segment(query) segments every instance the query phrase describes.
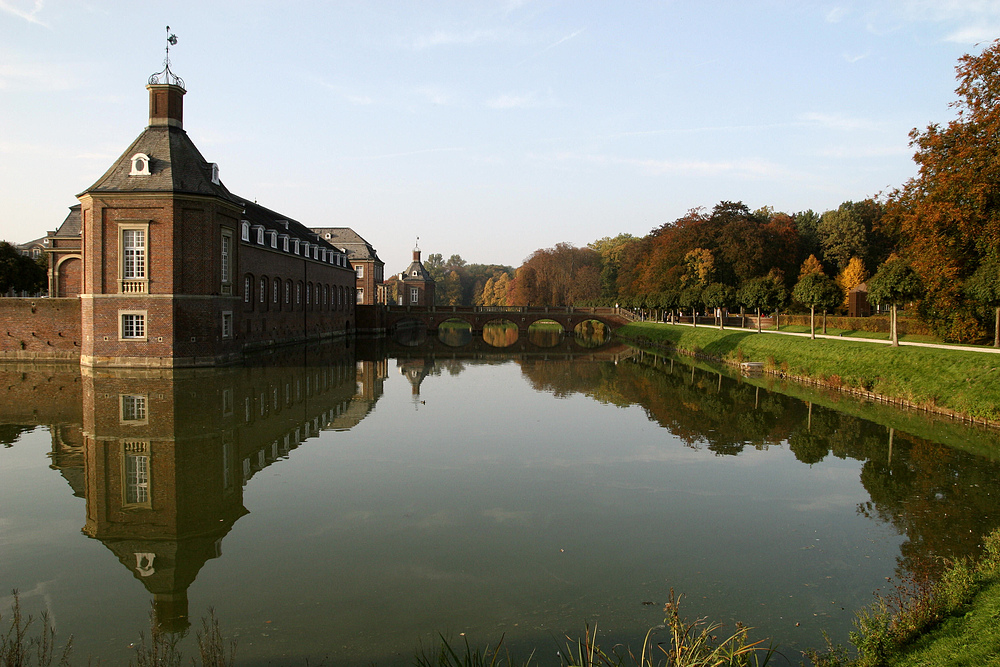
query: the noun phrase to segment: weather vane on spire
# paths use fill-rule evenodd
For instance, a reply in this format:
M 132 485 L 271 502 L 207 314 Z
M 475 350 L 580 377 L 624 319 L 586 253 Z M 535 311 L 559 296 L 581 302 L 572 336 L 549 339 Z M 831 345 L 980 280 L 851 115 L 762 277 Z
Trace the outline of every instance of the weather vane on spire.
M 178 41 L 177 36 L 170 32 L 170 27 L 166 25 L 167 41 L 167 45 L 165 49 L 164 67 L 161 71 L 151 75 L 148 82 L 150 85 L 163 84 L 169 84 L 178 86 L 184 89 L 184 84 L 183 80 L 171 71 L 169 55 L 170 47 L 176 45 Z

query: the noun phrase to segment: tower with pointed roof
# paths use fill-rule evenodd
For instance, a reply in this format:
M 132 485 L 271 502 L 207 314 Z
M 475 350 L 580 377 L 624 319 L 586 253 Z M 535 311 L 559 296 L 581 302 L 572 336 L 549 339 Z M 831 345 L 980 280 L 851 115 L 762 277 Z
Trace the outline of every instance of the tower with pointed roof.
M 405 271 L 395 274 L 386 280 L 383 285 L 387 293 L 395 293 L 396 305 L 415 306 L 430 306 L 434 305 L 436 283 L 421 261 L 421 252 L 418 245 L 414 246 L 412 257 L 412 261 Z
M 149 118 L 147 127 L 96 183 L 79 195 L 83 266 L 81 292 L 81 364 L 85 366 L 134 366 L 171 367 L 211 365 L 236 361 L 248 349 L 349 333 L 354 325 L 354 274 L 345 254 L 298 222 L 230 192 L 220 179 L 218 166 L 205 159 L 183 128 L 184 82 L 171 71 L 167 57 L 163 70 L 148 79 Z

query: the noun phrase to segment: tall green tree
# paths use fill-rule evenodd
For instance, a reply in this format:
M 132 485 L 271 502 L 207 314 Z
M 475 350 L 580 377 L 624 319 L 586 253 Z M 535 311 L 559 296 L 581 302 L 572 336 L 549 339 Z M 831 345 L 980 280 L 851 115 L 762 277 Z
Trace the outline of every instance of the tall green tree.
M 898 257 L 890 257 L 867 283 L 869 299 L 880 305 L 891 304 L 891 338 L 893 346 L 898 347 L 897 318 L 898 307 L 915 299 L 923 292 L 920 278 L 906 260 Z
M 731 287 L 717 282 L 709 285 L 705 288 L 702 294 L 702 300 L 708 308 L 719 311 L 719 328 L 724 330 L 724 315 L 721 311 L 731 306 L 735 299 L 735 290 Z
M 995 309 L 994 328 L 994 347 L 1000 348 L 1000 260 L 995 255 L 982 264 L 968 281 L 965 286 L 966 293 L 974 300 L 984 305 Z
M 842 300 L 842 291 L 832 279 L 822 272 L 810 272 L 802 276 L 794 287 L 792 295 L 795 300 L 810 307 L 810 325 L 811 339 L 815 339 L 815 312 L 817 307 L 822 308 L 824 316 L 824 324 L 823 333 L 826 334 L 825 317 L 827 310 L 836 307 Z

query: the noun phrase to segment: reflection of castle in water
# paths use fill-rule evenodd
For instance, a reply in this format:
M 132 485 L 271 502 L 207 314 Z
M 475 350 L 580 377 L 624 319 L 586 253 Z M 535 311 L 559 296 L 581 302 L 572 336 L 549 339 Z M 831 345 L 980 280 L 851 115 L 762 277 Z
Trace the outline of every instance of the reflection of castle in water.
M 273 356 L 268 364 L 249 367 L 182 371 L 95 371 L 82 377 L 76 372 L 77 423 L 66 423 L 64 413 L 49 421 L 47 411 L 66 413 L 66 402 L 35 403 L 34 423 L 52 423 L 52 466 L 59 469 L 77 495 L 86 498 L 86 518 L 83 533 L 104 543 L 153 596 L 156 621 L 166 630 L 179 631 L 189 627 L 187 591 L 206 561 L 221 555 L 221 542 L 238 519 L 248 512 L 243 505 L 243 487 L 256 473 L 284 458 L 322 430 L 347 430 L 362 420 L 381 396 L 387 361 L 356 361 L 353 348 L 306 355 L 300 348 Z M 26 405 L 28 387 L 52 385 L 44 369 L 34 368 L 18 388 L 7 382 L 7 405 Z

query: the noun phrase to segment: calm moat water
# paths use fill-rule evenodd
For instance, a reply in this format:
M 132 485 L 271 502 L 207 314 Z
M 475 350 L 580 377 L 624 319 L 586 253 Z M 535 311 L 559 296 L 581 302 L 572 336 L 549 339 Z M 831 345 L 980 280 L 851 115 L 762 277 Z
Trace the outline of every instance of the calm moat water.
M 588 347 L 554 333 L 528 342 L 502 331 L 487 336 L 498 348 L 472 336 L 410 341 L 342 341 L 320 348 L 281 350 L 240 367 L 162 376 L 151 373 L 84 373 L 71 366 L 0 365 L 0 612 L 6 617 L 14 587 L 28 612 L 49 611 L 61 639 L 74 635 L 74 663 L 126 664 L 153 608 L 162 627 L 184 636 L 181 647 L 189 656 L 202 618 L 214 607 L 225 634 L 238 637 L 238 664 L 405 664 L 420 645 L 433 645 L 438 632 L 479 645 L 499 640 L 518 656 L 534 648 L 540 664 L 556 664 L 556 646 L 596 625 L 602 641 L 638 644 L 648 628 L 663 621 L 662 608 L 671 588 L 682 594 L 685 615 L 748 623 L 757 637 L 773 637 L 792 664 L 799 664 L 798 649 L 822 645 L 822 630 L 846 644 L 854 612 L 900 571 L 936 568 L 941 558 L 976 554 L 980 536 L 1000 524 L 1000 435 L 757 377 L 739 378 L 692 361 L 649 355 L 618 344 Z

